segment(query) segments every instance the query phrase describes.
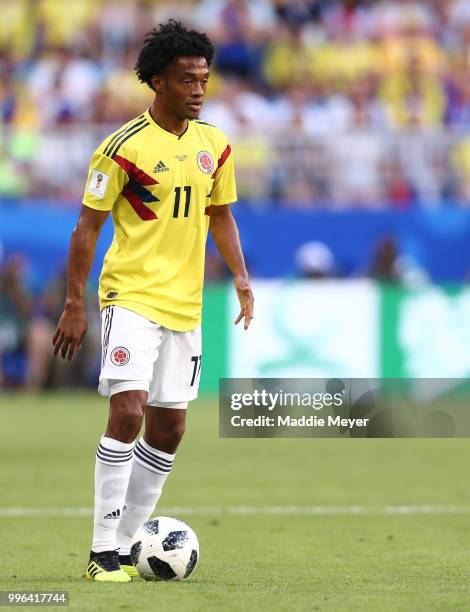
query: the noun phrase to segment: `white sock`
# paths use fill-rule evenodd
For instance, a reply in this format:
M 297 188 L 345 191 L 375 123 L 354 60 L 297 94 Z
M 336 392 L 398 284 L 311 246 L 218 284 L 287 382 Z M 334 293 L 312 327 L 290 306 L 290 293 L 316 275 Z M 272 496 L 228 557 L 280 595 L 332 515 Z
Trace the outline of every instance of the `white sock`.
M 122 514 L 117 531 L 117 543 L 120 555 L 128 555 L 133 537 L 142 524 L 150 518 L 160 497 L 164 483 L 171 470 L 175 455 L 166 453 L 149 446 L 142 437 L 136 445 L 134 453 L 134 460 L 127 490 Z
M 125 443 L 103 436 L 100 441 L 96 456 L 95 477 L 94 527 L 93 531 L 92 550 L 98 552 L 117 549 L 116 530 L 121 514 L 132 465 L 134 443 Z

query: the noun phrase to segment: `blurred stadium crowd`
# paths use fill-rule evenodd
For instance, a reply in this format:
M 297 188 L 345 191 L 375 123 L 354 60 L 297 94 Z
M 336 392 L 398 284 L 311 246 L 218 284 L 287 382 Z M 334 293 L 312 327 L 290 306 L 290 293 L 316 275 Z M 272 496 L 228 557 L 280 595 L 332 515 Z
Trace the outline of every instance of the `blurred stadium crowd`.
M 137 82 L 132 69 L 145 32 L 171 16 L 207 32 L 217 45 L 217 56 L 203 117 L 228 132 L 237 155 L 240 195 L 254 206 L 278 205 L 308 209 L 437 207 L 445 203 L 463 207 L 470 206 L 470 1 L 464 0 L 212 0 L 171 2 L 167 0 L 1 0 L 2 24 L 0 31 L 0 96 L 1 130 L 0 195 L 12 199 L 40 196 L 76 204 L 80 197 L 91 150 L 111 130 L 141 112 L 152 100 L 152 91 Z

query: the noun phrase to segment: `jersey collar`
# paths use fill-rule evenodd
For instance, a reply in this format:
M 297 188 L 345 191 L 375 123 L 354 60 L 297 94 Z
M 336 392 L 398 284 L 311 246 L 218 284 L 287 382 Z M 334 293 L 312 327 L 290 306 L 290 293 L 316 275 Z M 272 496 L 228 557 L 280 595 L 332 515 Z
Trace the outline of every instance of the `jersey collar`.
M 186 137 L 190 129 L 191 122 L 189 119 L 187 128 L 185 132 L 179 136 L 173 133 L 166 130 L 156 123 L 151 114 L 149 108 L 144 114 L 150 123 L 150 125 L 160 133 L 160 135 L 164 136 L 174 141 L 179 141 Z

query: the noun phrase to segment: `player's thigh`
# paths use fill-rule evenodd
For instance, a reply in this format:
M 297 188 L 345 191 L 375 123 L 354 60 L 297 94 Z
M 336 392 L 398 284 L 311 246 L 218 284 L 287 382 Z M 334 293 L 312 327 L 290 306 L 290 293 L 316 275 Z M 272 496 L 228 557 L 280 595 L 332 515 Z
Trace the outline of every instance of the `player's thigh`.
M 201 341 L 201 328 L 186 332 L 176 332 L 164 328 L 158 357 L 154 365 L 154 370 L 149 392 L 148 405 L 177 409 L 182 409 L 186 408 L 187 403 L 197 397 L 202 364 Z

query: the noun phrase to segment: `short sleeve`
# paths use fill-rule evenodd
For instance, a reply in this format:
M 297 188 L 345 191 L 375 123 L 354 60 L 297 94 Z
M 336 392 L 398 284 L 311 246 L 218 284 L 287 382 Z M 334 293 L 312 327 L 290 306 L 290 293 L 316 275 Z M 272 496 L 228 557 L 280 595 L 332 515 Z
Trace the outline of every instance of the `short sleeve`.
M 124 170 L 111 158 L 103 154 L 101 146 L 93 155 L 91 161 L 83 200 L 83 204 L 88 207 L 98 210 L 105 211 L 111 211 L 117 199 L 128 180 L 128 177 Z
M 214 172 L 214 182 L 211 194 L 211 205 L 224 205 L 232 203 L 237 200 L 233 155 L 230 144 L 225 143 L 225 147 L 222 151 L 219 157 L 216 170 Z

